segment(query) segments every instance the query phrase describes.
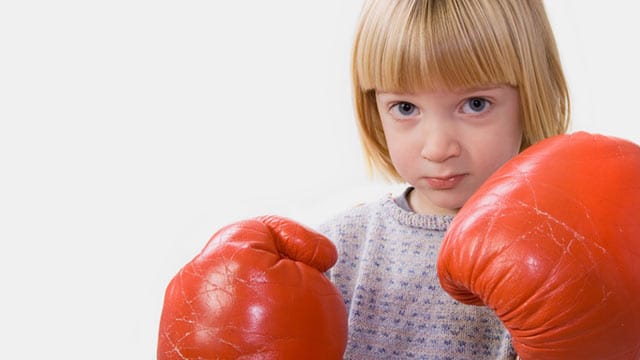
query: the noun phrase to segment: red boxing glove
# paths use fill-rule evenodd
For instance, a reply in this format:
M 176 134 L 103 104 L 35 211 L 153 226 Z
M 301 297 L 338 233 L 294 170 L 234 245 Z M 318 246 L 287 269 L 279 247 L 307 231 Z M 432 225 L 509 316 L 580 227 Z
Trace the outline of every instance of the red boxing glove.
M 157 359 L 342 359 L 347 340 L 347 318 L 345 305 L 340 293 L 323 274 L 337 261 L 337 252 L 333 244 L 323 236 L 287 219 L 276 217 L 262 217 L 229 225 L 216 233 L 198 256 L 180 270 L 167 287 L 160 323 Z
M 512 335 L 514 347 L 522 359 L 640 359 L 640 147 L 625 140 L 585 133 L 552 137 L 531 147 L 506 164 L 487 180 L 467 202 L 454 219 L 443 242 L 438 262 L 438 271 L 443 288 L 456 299 L 467 304 L 486 305 L 493 309 Z

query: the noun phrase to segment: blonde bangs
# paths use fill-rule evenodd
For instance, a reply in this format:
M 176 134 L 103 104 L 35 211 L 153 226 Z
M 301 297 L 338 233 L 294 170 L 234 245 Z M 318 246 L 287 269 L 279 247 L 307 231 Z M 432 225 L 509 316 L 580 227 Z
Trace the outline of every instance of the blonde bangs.
M 485 6 L 477 6 L 474 2 L 438 1 L 379 1 L 365 11 L 365 20 L 357 36 L 353 59 L 354 79 L 361 91 L 375 90 L 395 92 L 411 92 L 423 89 L 448 89 L 481 87 L 490 84 L 506 84 L 517 87 L 518 59 L 506 24 L 495 21 L 501 17 L 486 12 L 502 10 Z
M 391 160 L 376 104 L 376 91 L 389 92 L 414 92 L 481 88 L 493 85 L 508 85 L 518 89 L 523 130 L 522 149 L 544 138 L 566 132 L 570 115 L 570 99 L 552 30 L 547 18 L 542 0 L 366 0 L 356 34 L 352 56 L 352 72 L 354 103 L 362 142 L 371 171 L 377 169 L 390 179 L 402 181 Z

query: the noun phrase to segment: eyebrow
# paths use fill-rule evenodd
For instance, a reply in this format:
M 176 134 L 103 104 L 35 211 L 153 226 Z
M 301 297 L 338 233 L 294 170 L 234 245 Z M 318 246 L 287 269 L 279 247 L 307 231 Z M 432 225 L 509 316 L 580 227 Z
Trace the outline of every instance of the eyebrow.
M 487 91 L 506 88 L 511 86 L 510 85 L 502 84 L 493 84 L 495 85 L 490 85 L 477 87 L 462 89 L 461 90 L 457 89 L 451 90 L 452 93 L 460 94 L 472 92 L 483 91 Z
M 469 88 L 459 89 L 451 89 L 443 90 L 455 94 L 462 94 L 481 91 L 488 91 L 505 88 L 511 87 L 511 85 L 505 84 L 493 84 L 489 85 Z M 375 95 L 394 95 L 398 96 L 415 95 L 420 92 L 407 92 L 385 91 L 375 90 Z M 434 90 L 435 92 L 439 90 Z

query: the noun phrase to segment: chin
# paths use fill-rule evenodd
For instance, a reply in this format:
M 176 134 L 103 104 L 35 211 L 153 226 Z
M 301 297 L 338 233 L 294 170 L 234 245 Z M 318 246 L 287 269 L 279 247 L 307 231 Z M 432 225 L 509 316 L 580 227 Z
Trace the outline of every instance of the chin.
M 438 215 L 452 215 L 458 212 L 458 211 L 465 203 L 469 196 L 465 193 L 446 191 L 437 191 L 435 192 L 427 190 L 421 194 L 427 199 Z
M 464 205 L 457 202 L 435 202 L 435 201 L 432 203 L 440 209 L 439 214 L 442 215 L 451 215 L 457 213 L 460 208 Z

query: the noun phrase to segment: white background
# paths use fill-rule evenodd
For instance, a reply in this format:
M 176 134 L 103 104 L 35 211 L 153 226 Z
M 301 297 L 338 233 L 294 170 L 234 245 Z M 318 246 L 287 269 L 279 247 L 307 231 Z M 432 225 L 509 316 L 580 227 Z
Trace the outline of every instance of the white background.
M 399 188 L 367 177 L 353 120 L 348 69 L 352 35 L 361 1 L 330 0 L 220 1 L 41 1 L 18 0 L 0 2 L 0 287 L 0 357 L 28 359 L 155 359 L 156 337 L 164 290 L 171 277 L 202 248 L 212 233 L 224 224 L 252 216 L 270 213 L 289 216 L 312 226 L 351 205 Z M 638 107 L 640 76 L 638 5 L 633 1 L 558 0 L 546 1 L 573 96 L 574 129 L 599 132 L 640 142 Z

